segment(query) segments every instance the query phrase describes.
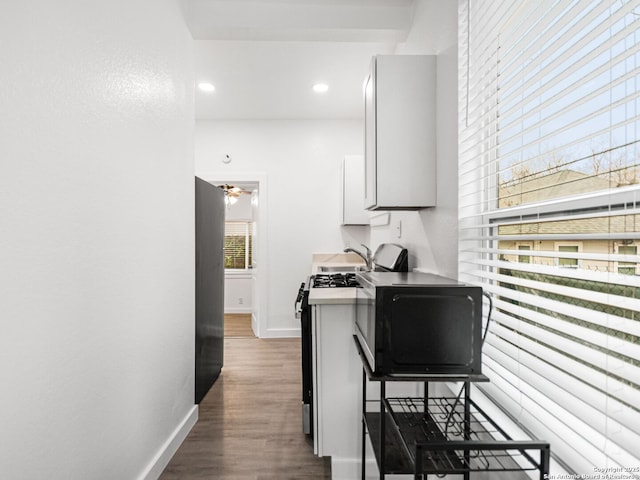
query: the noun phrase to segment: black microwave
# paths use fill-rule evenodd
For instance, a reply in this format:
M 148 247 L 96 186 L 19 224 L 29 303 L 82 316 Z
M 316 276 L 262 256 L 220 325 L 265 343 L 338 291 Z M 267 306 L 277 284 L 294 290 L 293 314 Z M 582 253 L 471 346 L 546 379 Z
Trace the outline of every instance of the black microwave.
M 363 272 L 358 274 L 358 280 L 361 286 L 357 291 L 355 334 L 373 374 L 394 375 L 462 375 L 481 374 L 482 320 L 482 289 L 441 276 L 414 272 Z

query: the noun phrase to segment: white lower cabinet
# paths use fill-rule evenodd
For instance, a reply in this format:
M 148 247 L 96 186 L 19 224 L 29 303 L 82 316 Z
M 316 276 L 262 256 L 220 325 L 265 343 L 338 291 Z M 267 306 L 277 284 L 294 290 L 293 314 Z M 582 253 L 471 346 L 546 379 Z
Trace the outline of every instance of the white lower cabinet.
M 360 417 L 358 408 L 360 395 L 361 373 L 359 358 L 353 344 L 353 321 L 355 314 L 355 305 L 315 305 L 312 318 L 314 337 L 313 351 L 314 399 L 314 443 L 315 453 L 320 456 L 345 457 L 358 460 L 359 451 L 358 446 L 360 426 Z
M 361 450 L 362 364 L 353 341 L 355 313 L 355 303 L 348 304 L 313 304 L 312 319 L 313 343 L 314 413 L 314 453 L 319 456 L 331 456 L 332 480 L 361 480 Z M 422 395 L 422 390 L 419 384 L 403 384 L 389 385 L 387 393 L 406 396 Z M 367 478 L 378 478 L 376 464 L 371 448 L 367 441 Z M 379 398 L 379 385 L 375 382 L 368 386 L 368 399 Z M 387 475 L 386 479 L 406 478 Z

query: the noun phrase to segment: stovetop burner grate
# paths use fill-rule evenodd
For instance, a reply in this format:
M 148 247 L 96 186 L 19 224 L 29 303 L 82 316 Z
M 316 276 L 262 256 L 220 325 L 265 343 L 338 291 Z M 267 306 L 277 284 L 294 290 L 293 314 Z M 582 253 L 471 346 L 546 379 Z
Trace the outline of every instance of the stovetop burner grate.
M 355 273 L 336 273 L 332 274 L 318 274 L 313 277 L 313 288 L 323 288 L 358 287 L 359 285 Z

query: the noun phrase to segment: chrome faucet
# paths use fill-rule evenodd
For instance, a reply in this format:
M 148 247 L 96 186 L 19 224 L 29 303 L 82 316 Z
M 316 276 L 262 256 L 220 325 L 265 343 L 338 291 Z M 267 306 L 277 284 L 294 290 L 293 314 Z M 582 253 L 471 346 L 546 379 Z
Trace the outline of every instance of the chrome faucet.
M 351 252 L 356 254 L 362 258 L 365 262 L 367 271 L 371 271 L 372 269 L 372 259 L 371 250 L 364 244 L 360 244 L 365 248 L 366 254 L 366 255 L 359 251 L 355 249 L 349 247 L 344 249 L 345 254 L 346 253 Z

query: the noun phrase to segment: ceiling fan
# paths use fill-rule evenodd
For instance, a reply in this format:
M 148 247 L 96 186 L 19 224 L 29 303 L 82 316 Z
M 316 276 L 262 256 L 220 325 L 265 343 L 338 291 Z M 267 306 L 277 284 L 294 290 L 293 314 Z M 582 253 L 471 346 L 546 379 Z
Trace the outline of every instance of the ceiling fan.
M 228 205 L 232 205 L 237 202 L 239 197 L 243 194 L 251 194 L 251 192 L 243 189 L 241 187 L 225 184 L 218 187 L 223 189 L 225 193 L 225 203 Z

